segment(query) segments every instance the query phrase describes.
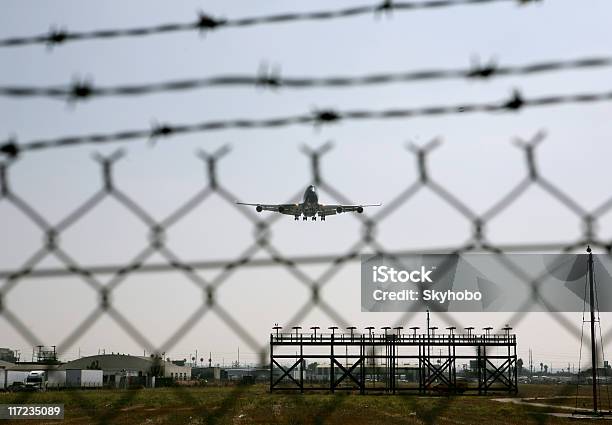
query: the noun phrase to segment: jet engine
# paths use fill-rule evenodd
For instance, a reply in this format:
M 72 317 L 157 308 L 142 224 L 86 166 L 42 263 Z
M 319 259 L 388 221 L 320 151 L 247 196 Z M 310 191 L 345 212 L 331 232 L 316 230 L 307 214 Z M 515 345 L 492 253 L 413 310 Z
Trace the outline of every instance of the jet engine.
M 286 210 L 285 209 L 283 206 L 279 206 L 278 208 L 278 212 L 281 213 L 282 213 Z
M 363 213 L 363 207 L 360 206 L 355 210 L 359 213 Z
M 336 208 L 336 212 L 339 214 L 343 212 L 343 208 L 339 206 L 339 207 Z
M 257 205 L 259 206 L 256 206 L 256 211 L 258 212 L 262 212 L 263 210 L 263 209 L 261 205 Z

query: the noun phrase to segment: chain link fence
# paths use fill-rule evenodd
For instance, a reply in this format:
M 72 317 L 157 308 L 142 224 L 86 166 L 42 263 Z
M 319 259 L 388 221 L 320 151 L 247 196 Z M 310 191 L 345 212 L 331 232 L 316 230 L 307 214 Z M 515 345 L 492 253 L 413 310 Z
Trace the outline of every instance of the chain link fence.
M 207 314 L 214 313 L 232 332 L 234 337 L 259 355 L 261 364 L 266 364 L 268 353 L 268 334 L 252 334 L 244 326 L 231 302 L 220 302 L 217 296 L 218 291 L 236 271 L 249 270 L 262 266 L 283 269 L 309 290 L 292 316 L 282 318 L 285 330 L 302 323 L 313 309 L 318 308 L 329 318 L 330 323 L 345 328 L 354 324 L 335 309 L 337 302 L 325 297 L 321 290 L 336 278 L 341 269 L 350 263 L 359 261 L 361 254 L 380 254 L 391 256 L 428 252 L 407 246 L 405 250 L 392 250 L 385 248 L 385 241 L 377 237 L 376 229 L 386 218 L 411 201 L 419 191 L 430 191 L 471 225 L 471 238 L 465 244 L 446 248 L 444 252 L 456 253 L 475 252 L 567 252 L 580 251 L 588 245 L 610 255 L 612 248 L 610 241 L 601 239 L 595 229 L 597 220 L 612 209 L 612 196 L 593 210 L 586 210 L 561 189 L 541 174 L 536 161 L 537 148 L 545 134 L 541 132 L 530 139 L 515 143 L 524 154 L 525 166 L 524 177 L 481 214 L 477 214 L 470 206 L 432 178 L 429 172 L 428 155 L 440 144 L 438 139 L 421 146 L 409 145 L 409 150 L 417 164 L 417 173 L 412 183 L 372 214 L 367 213 L 355 215 L 361 225 L 356 243 L 333 255 L 295 256 L 285 255 L 282 249 L 276 247 L 272 236 L 278 221 L 288 217 L 278 214 L 259 215 L 253 209 L 235 205 L 236 195 L 219 180 L 217 170 L 230 150 L 225 146 L 211 153 L 200 150 L 197 155 L 207 172 L 207 183 L 196 193 L 159 220 L 125 192 L 115 178 L 115 170 L 122 165 L 123 151 L 119 150 L 108 156 L 96 154 L 93 159 L 99 168 L 100 186 L 92 189 L 92 195 L 76 208 L 54 223 L 24 199 L 14 188 L 10 170 L 20 158 L 6 160 L 0 163 L 0 203 L 8 203 L 16 209 L 44 234 L 44 240 L 35 253 L 18 268 L 0 271 L 1 316 L 33 347 L 47 342 L 21 319 L 27 311 L 12 308 L 6 296 L 16 289 L 24 279 L 44 279 L 62 277 L 76 277 L 97 294 L 98 304 L 56 347 L 60 354 L 66 351 L 91 330 L 103 316 L 110 318 L 138 345 L 153 353 L 167 353 Z M 203 296 L 199 306 L 162 344 L 155 344 L 114 305 L 113 296 L 130 276 L 145 273 L 171 272 L 180 273 L 199 288 Z M 104 200 L 113 199 L 147 228 L 148 236 L 137 256 L 122 264 L 88 265 L 80 262 L 62 246 L 62 235 L 94 211 Z M 558 201 L 582 222 L 583 234 L 576 240 L 553 244 L 495 245 L 486 240 L 486 225 L 516 202 L 526 190 L 535 185 Z M 174 227 L 197 208 L 204 207 L 214 193 L 253 226 L 253 241 L 234 258 L 190 261 L 185 260 L 167 244 Z M 310 161 L 311 181 L 341 204 L 354 203 L 326 179 L 322 161 L 333 145 L 325 144 L 318 149 L 304 148 L 303 152 Z M 582 337 L 580 323 L 574 323 L 561 313 L 549 312 L 576 340 L 571 344 L 577 346 Z M 438 312 L 439 317 L 448 324 L 463 330 L 461 314 Z M 393 325 L 407 327 L 416 312 L 412 311 L 401 315 Z M 62 264 L 58 267 L 38 267 L 46 256 L 53 256 Z M 524 313 L 514 313 L 505 321 L 515 327 L 525 318 Z M 305 269 L 313 265 L 321 267 L 322 272 L 315 277 Z M 525 283 L 537 289 L 538 281 L 523 274 Z M 163 258 L 164 263 L 152 263 L 148 261 L 154 255 Z M 214 278 L 203 278 L 202 271 L 215 271 Z M 188 392 L 178 389 L 182 396 L 191 397 Z M 124 402 L 128 403 L 133 395 L 126 395 Z M 546 302 L 536 297 L 531 302 Z M 610 340 L 607 332 L 602 343 Z M 101 423 L 113 418 L 106 415 Z M 101 276 L 109 276 L 109 280 L 102 280 Z M 80 396 L 74 393 L 77 403 Z M 298 198 L 300 191 L 290 202 Z
M 101 316 L 108 315 L 139 345 L 151 352 L 168 352 L 182 336 L 208 311 L 213 311 L 252 351 L 261 353 L 261 360 L 266 358 L 266 335 L 251 335 L 233 315 L 232 306 L 219 303 L 215 295 L 227 279 L 238 270 L 261 266 L 272 266 L 284 269 L 307 288 L 309 295 L 284 325 L 289 327 L 301 322 L 316 305 L 336 324 L 345 327 L 353 324 L 334 309 L 334 302 L 321 296 L 321 289 L 332 280 L 346 263 L 359 260 L 362 253 L 375 253 L 388 255 L 424 253 L 409 247 L 401 251 L 387 249 L 376 235 L 376 228 L 386 217 L 410 201 L 418 191 L 430 190 L 471 224 L 472 236 L 466 244 L 448 248 L 445 252 L 459 253 L 475 251 L 481 252 L 538 251 L 565 252 L 578 250 L 590 245 L 609 254 L 612 249 L 610 241 L 600 239 L 594 230 L 595 221 L 612 208 L 612 197 L 593 210 L 587 211 L 539 172 L 536 162 L 537 147 L 545 135 L 540 132 L 530 140 L 516 144 L 524 153 L 526 167 L 525 177 L 482 214 L 478 214 L 459 198 L 430 177 L 427 156 L 439 143 L 435 140 L 421 147 L 411 145 L 410 149 L 418 164 L 418 173 L 413 183 L 372 214 L 356 215 L 361 224 L 361 234 L 357 243 L 334 255 L 305 256 L 295 257 L 284 255 L 281 249 L 275 247 L 272 236 L 275 223 L 284 218 L 281 214 L 257 215 L 254 211 L 235 204 L 236 196 L 217 179 L 217 167 L 229 149 L 224 147 L 212 153 L 199 152 L 198 156 L 205 165 L 209 182 L 192 197 L 177 207 L 163 219 L 157 220 L 133 198 L 126 194 L 114 178 L 114 169 L 121 166 L 122 150 L 107 156 L 96 155 L 95 160 L 100 170 L 101 184 L 88 199 L 56 223 L 52 223 L 13 190 L 10 177 L 11 167 L 15 161 L 5 161 L 0 164 L 0 202 L 11 204 L 44 233 L 44 240 L 40 247 L 20 268 L 0 271 L 0 277 L 4 282 L 0 293 L 3 300 L 25 278 L 43 278 L 67 276 L 76 276 L 98 294 L 98 306 L 57 346 L 60 354 L 70 347 L 94 325 Z M 204 293 L 200 307 L 161 345 L 154 344 L 113 305 L 112 295 L 131 274 L 179 271 Z M 81 264 L 61 246 L 61 236 L 108 198 L 114 199 L 145 226 L 149 235 L 138 255 L 124 264 L 93 266 Z M 213 195 L 217 195 L 244 217 L 254 228 L 252 244 L 244 249 L 238 257 L 224 260 L 185 261 L 166 244 L 166 236 L 171 234 L 174 226 Z M 487 239 L 485 230 L 487 223 L 510 206 L 530 187 L 537 185 L 579 218 L 584 225 L 581 239 L 561 244 L 492 245 Z M 327 144 L 317 150 L 305 149 L 311 164 L 312 182 L 343 204 L 353 203 L 326 180 L 319 164 L 332 145 Z M 3 301 L 1 314 L 31 346 L 42 345 L 42 339 L 19 318 L 19 312 Z M 571 334 L 580 337 L 580 328 L 557 313 L 552 313 Z M 49 254 L 61 261 L 62 267 L 50 268 L 37 266 Z M 302 265 L 322 265 L 326 270 L 317 277 L 303 270 Z M 462 328 L 459 318 L 443 312 L 444 320 L 453 325 Z M 507 322 L 517 326 L 525 315 L 516 312 Z M 167 262 L 151 264 L 146 260 L 157 253 Z M 200 273 L 204 269 L 218 272 L 213 279 L 205 279 Z M 406 325 L 414 313 L 406 313 L 395 325 Z M 100 280 L 100 274 L 111 276 L 107 283 Z M 529 277 L 525 276 L 526 284 L 536 284 Z M 267 258 L 257 257 L 257 253 L 265 253 Z

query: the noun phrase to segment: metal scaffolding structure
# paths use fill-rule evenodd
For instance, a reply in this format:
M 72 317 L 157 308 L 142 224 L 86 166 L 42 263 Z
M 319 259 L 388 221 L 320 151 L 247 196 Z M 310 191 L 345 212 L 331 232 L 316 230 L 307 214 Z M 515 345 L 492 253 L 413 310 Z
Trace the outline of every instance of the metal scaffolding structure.
M 419 327 L 411 327 L 411 333 L 402 333 L 402 327 L 382 327 L 383 333 L 375 333 L 373 327 L 366 328 L 367 333 L 355 333 L 355 327 L 346 328 L 349 332 L 337 333 L 337 327 L 330 327 L 331 333 L 317 333 L 318 327 L 312 327 L 313 333 L 302 333 L 300 327 L 294 327 L 292 333 L 283 333 L 278 325 L 270 336 L 270 391 L 287 390 L 309 391 L 314 390 L 324 390 L 332 392 L 339 390 L 357 391 L 361 394 L 372 392 L 383 392 L 393 394 L 401 392 L 452 394 L 469 393 L 483 395 L 495 392 L 517 393 L 517 368 L 516 335 L 510 333 L 511 327 L 503 327 L 503 333 L 497 334 L 491 333 L 492 327 L 484 328 L 485 334 L 474 334 L 472 328 L 466 328 L 467 334 L 457 334 L 454 327 L 449 327 L 447 334 L 435 334 L 436 327 L 428 327 L 428 333 L 418 334 Z M 471 367 L 460 371 L 461 377 L 457 376 L 457 361 L 469 362 Z M 321 369 L 319 362 L 329 362 Z

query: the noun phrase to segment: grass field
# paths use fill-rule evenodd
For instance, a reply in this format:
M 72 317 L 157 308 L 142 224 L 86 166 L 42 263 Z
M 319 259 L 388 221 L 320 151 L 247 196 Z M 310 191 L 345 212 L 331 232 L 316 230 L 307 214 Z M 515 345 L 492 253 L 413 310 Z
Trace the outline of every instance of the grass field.
M 38 393 L 0 393 L 0 403 L 64 403 L 66 408 L 65 424 L 282 424 L 290 425 L 311 424 L 509 424 L 525 425 L 532 424 L 578 424 L 576 420 L 553 417 L 543 414 L 556 409 L 497 402 L 492 399 L 497 397 L 462 396 L 458 397 L 433 397 L 377 395 L 285 394 L 270 394 L 264 385 L 242 387 L 170 388 L 131 390 L 54 391 Z M 575 386 L 550 385 L 522 385 L 518 397 L 546 397 L 575 395 Z M 19 424 L 58 424 L 58 421 L 30 421 L 18 420 Z M 570 398 L 567 403 L 573 405 L 574 399 Z M 585 387 L 584 396 L 589 393 Z

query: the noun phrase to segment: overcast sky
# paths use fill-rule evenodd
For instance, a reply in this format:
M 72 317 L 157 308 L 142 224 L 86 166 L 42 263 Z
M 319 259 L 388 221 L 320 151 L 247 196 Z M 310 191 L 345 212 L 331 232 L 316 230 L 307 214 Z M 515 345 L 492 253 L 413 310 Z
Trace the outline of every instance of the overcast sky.
M 207 184 L 204 163 L 193 154 L 199 149 L 211 152 L 228 143 L 233 150 L 218 163 L 218 180 L 234 197 L 247 202 L 285 202 L 312 181 L 307 157 L 298 150 L 303 144 L 315 148 L 330 140 L 335 147 L 321 159 L 323 179 L 354 202 L 389 202 L 417 178 L 416 158 L 404 148 L 409 140 L 420 146 L 436 136 L 445 142 L 427 158 L 432 178 L 480 215 L 506 194 L 527 174 L 524 154 L 511 143 L 515 137 L 527 139 L 543 128 L 548 138 L 536 149 L 539 171 L 589 212 L 610 198 L 612 119 L 610 102 L 528 109 L 520 112 L 353 122 L 319 128 L 296 126 L 273 130 L 227 131 L 178 136 L 149 143 L 145 140 L 121 145 L 128 155 L 115 164 L 116 185 L 157 220 L 162 220 Z M 141 83 L 233 73 L 256 74 L 263 64 L 279 68 L 282 76 L 360 75 L 377 72 L 468 67 L 474 57 L 510 66 L 546 60 L 610 55 L 612 3 L 602 0 L 586 2 L 559 0 L 520 7 L 512 2 L 359 17 L 342 20 L 221 29 L 203 36 L 194 31 L 144 37 L 68 43 L 50 49 L 42 45 L 0 49 L 0 85 L 56 85 L 86 78 L 98 85 Z M 506 100 L 516 87 L 527 97 L 585 92 L 605 92 L 612 88 L 612 72 L 607 68 L 478 81 L 450 80 L 353 88 L 273 91 L 248 87 L 199 90 L 138 97 L 96 99 L 71 105 L 57 100 L 0 98 L 0 138 L 15 136 L 19 142 L 48 137 L 147 128 L 156 122 L 184 123 L 233 118 L 260 118 L 307 113 L 315 108 L 376 109 Z M 217 289 L 216 300 L 247 332 L 252 341 L 239 336 L 214 312 L 206 312 L 167 352 L 172 358 L 212 352 L 213 363 L 234 361 L 239 346 L 242 361 L 256 361 L 257 346 L 264 347 L 273 324 L 285 325 L 308 300 L 309 290 L 284 267 L 239 268 Z M 5 0 L 0 15 L 0 38 L 43 33 L 54 25 L 72 30 L 124 27 L 193 20 L 198 10 L 228 18 L 292 11 L 341 8 L 355 3 L 348 1 L 275 1 L 257 2 L 205 1 L 57 1 Z M 121 146 L 113 144 L 42 151 L 24 155 L 9 168 L 11 188 L 54 225 L 101 188 L 101 173 L 92 153 L 111 154 Z M 154 345 L 162 345 L 201 305 L 202 291 L 179 272 L 131 275 L 111 293 L 112 304 Z M 3 302 L 43 344 L 60 344 L 97 306 L 97 293 L 79 277 L 23 279 L 5 295 Z M 82 266 L 127 264 L 148 245 L 148 228 L 115 201 L 109 198 L 59 236 L 60 246 Z M 236 259 L 253 241 L 254 227 L 237 208 L 215 195 L 167 231 L 167 246 L 184 261 Z M 462 246 L 471 237 L 471 224 L 426 188 L 379 224 L 374 235 L 386 250 L 412 250 Z M 580 218 L 539 189 L 532 188 L 484 228 L 492 244 L 574 242 L 583 230 Z M 292 217 L 283 217 L 272 226 L 271 244 L 285 256 L 345 253 L 362 237 L 359 219 L 345 215 L 314 223 L 294 222 Z M 530 314 L 518 323 L 519 353 L 525 360 L 531 346 L 535 362 L 553 363 L 554 369 L 578 360 L 579 341 L 547 314 Z M 396 324 L 400 313 L 360 313 L 358 262 L 343 266 L 323 288 L 320 296 L 346 321 L 357 326 Z M 20 268 L 41 246 L 42 231 L 5 201 L 0 201 L 0 270 Z M 105 315 L 64 351 L 64 360 L 99 351 L 141 354 L 145 348 Z M 32 344 L 0 315 L 1 346 L 20 349 L 28 358 Z M 503 326 L 510 314 L 454 314 L 453 319 L 469 327 Z M 331 326 L 335 319 L 315 307 L 301 322 L 302 326 Z M 611 212 L 597 221 L 596 234 L 608 242 L 612 237 Z M 314 281 L 330 265 L 299 266 Z M 47 256 L 36 267 L 64 267 L 52 256 Z M 564 315 L 579 330 L 581 315 L 575 313 Z M 212 280 L 220 269 L 201 271 L 202 278 Z M 425 325 L 421 315 L 404 326 Z M 164 259 L 154 254 L 146 263 L 165 263 Z M 322 202 L 333 202 L 331 195 L 322 191 Z M 104 285 L 112 276 L 95 276 Z M 604 333 L 610 323 L 603 315 Z

